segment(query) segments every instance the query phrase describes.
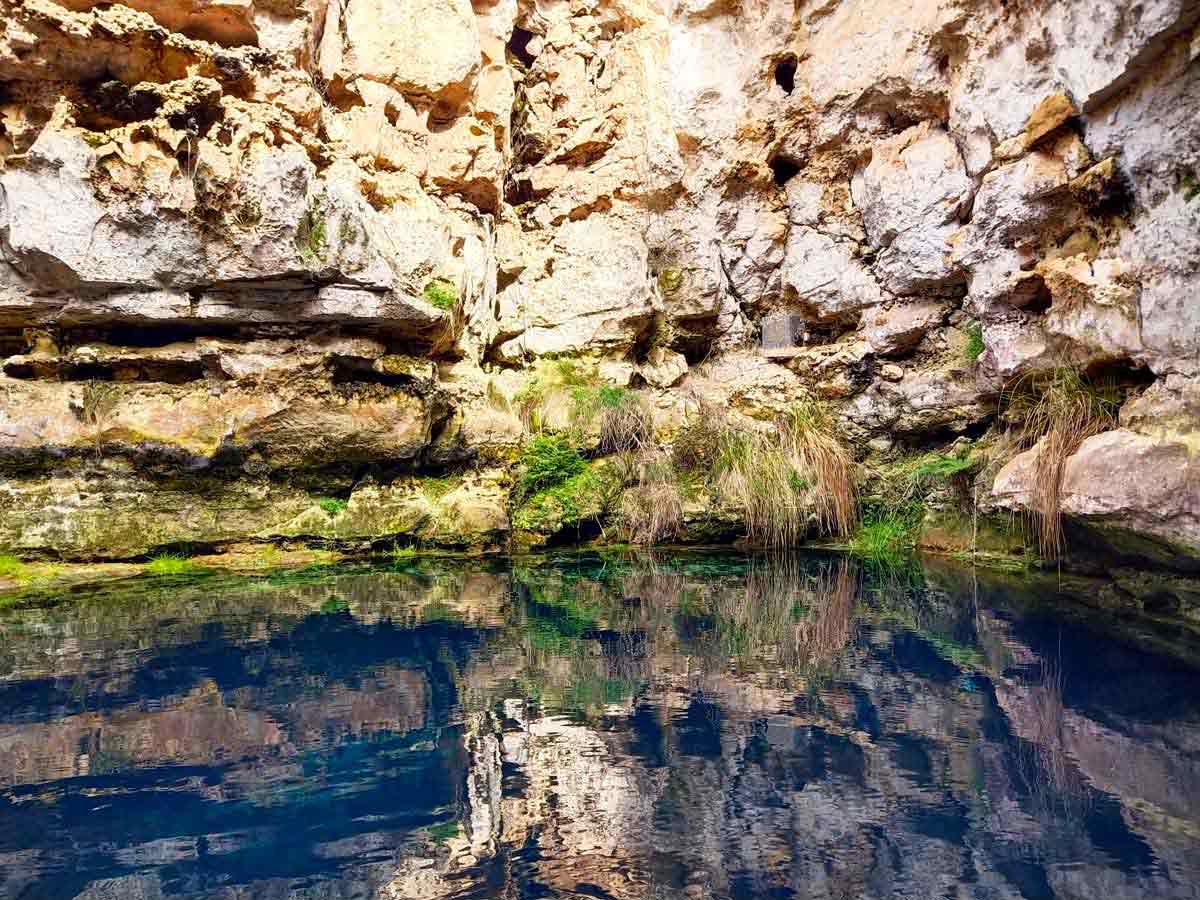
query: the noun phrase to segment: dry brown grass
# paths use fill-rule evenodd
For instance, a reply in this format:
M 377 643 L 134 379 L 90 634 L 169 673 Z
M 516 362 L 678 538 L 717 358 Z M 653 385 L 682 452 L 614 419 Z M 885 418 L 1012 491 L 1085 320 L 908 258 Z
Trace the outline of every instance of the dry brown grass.
M 842 537 L 851 534 L 858 524 L 858 506 L 853 463 L 848 450 L 838 437 L 831 417 L 825 408 L 814 403 L 794 406 L 780 421 L 779 428 L 784 449 L 792 466 L 797 472 L 810 474 L 812 483 L 811 500 L 823 533 Z
M 620 511 L 622 524 L 628 533 L 632 543 L 650 546 L 668 541 L 678 536 L 682 526 L 683 512 L 683 501 L 673 467 L 667 461 L 654 460 L 642 463 L 639 482 L 626 490 L 622 498 Z
M 798 545 L 809 531 L 813 517 L 820 532 L 841 537 L 852 533 L 858 522 L 857 496 L 854 464 L 847 449 L 838 438 L 832 418 L 820 405 L 799 404 L 778 419 L 773 431 L 758 431 L 726 426 L 717 440 L 718 452 L 713 469 L 718 490 L 743 511 L 749 540 L 758 546 L 783 547 Z
M 629 391 L 602 388 L 596 393 L 599 397 L 599 446 L 602 453 L 616 453 L 639 450 L 651 441 L 653 430 L 652 416 L 643 398 Z M 578 403 L 577 410 L 582 407 L 583 403 Z
M 1079 370 L 1063 367 L 1050 372 L 1022 379 L 1008 397 L 1008 417 L 1018 421 L 1018 447 L 1026 449 L 1040 444 L 1029 502 L 1039 552 L 1044 559 L 1058 559 L 1063 549 L 1061 489 L 1066 462 L 1087 438 L 1115 427 L 1119 397 L 1114 386 L 1090 382 Z

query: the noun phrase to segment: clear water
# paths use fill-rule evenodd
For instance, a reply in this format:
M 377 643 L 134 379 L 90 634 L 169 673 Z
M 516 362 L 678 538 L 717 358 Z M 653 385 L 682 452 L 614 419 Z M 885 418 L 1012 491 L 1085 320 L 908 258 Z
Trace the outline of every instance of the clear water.
M 251 578 L 124 581 L 47 608 L 0 613 L 0 898 L 293 898 L 582 897 L 618 898 L 1087 897 L 1200 897 L 1200 655 L 1188 628 L 1134 624 L 1082 609 L 1045 586 L 1034 589 L 952 568 L 881 574 L 822 556 L 759 561 L 720 555 L 672 555 L 648 559 L 588 556 L 500 564 L 426 562 Z

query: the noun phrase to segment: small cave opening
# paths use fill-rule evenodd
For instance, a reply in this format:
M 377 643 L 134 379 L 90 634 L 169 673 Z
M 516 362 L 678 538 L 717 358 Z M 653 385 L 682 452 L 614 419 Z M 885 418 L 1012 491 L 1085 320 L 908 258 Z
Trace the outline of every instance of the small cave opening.
M 76 117 L 79 125 L 92 130 L 101 130 L 151 119 L 158 115 L 164 102 L 157 92 L 143 88 L 133 88 L 107 75 L 82 85 L 82 94 L 87 104 L 78 109 Z
M 781 187 L 785 186 L 788 181 L 800 172 L 802 166 L 796 161 L 784 156 L 776 156 L 770 160 L 768 164 L 772 171 L 774 182 Z
M 788 55 L 779 60 L 774 67 L 774 82 L 788 95 L 793 93 L 795 86 L 795 77 L 797 69 L 797 61 L 794 56 Z
M 1035 275 L 1024 281 L 1020 288 L 1012 295 L 1012 304 L 1027 313 L 1034 315 L 1041 315 L 1047 312 L 1053 304 L 1053 298 L 1051 292 L 1042 277 Z
M 531 67 L 536 59 L 535 54 L 530 51 L 529 45 L 535 36 L 532 31 L 519 27 L 514 27 L 512 36 L 507 45 L 509 50 L 518 61 L 527 69 Z

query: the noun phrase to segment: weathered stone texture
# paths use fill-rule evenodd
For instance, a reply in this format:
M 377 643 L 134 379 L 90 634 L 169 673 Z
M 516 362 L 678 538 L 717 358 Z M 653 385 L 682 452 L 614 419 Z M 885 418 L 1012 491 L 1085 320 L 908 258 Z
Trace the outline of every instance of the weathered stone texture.
M 687 410 L 713 403 L 762 423 L 803 397 L 828 402 L 863 455 L 985 432 L 1014 384 L 1064 365 L 1116 376 L 1126 391 L 1122 433 L 1138 435 L 1137 459 L 1195 442 L 1193 393 L 1200 374 L 1200 73 L 1196 62 L 1200 8 L 1185 0 L 1124 4 L 967 2 L 727 3 L 593 0 L 557 3 L 347 0 L 127 0 L 0 0 L 0 466 L 31 491 L 63 461 L 86 456 L 228 470 L 232 479 L 295 468 L 306 477 L 335 459 L 364 480 L 512 456 L 523 435 L 514 404 L 541 358 L 587 357 L 612 384 L 646 391 L 666 440 Z M 1067 512 L 1138 530 L 1158 529 L 1157 499 L 1121 501 Z M 103 428 L 71 407 L 92 380 L 120 383 L 123 397 Z M 771 351 L 770 322 L 789 322 L 787 351 Z M 489 498 L 477 533 L 502 531 Z M 1079 472 L 1094 471 L 1095 448 L 1079 452 Z M 978 333 L 984 349 L 968 359 L 965 335 Z M 20 536 L 21 548 L 52 550 L 52 542 Z M 1121 470 L 1135 485 L 1152 476 L 1133 465 Z

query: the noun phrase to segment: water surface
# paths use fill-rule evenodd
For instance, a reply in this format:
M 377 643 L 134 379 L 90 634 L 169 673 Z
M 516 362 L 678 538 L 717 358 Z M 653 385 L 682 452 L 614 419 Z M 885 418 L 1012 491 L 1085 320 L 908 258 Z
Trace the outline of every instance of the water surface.
M 1102 618 L 1041 586 L 1035 590 L 953 568 L 880 573 L 817 555 L 768 560 L 713 553 L 648 557 L 579 555 L 504 563 L 421 562 L 248 577 L 129 580 L 78 593 L 51 608 L 0 612 L 0 898 L 287 898 L 596 897 L 601 898 L 1200 897 L 1200 657 L 1189 629 Z

